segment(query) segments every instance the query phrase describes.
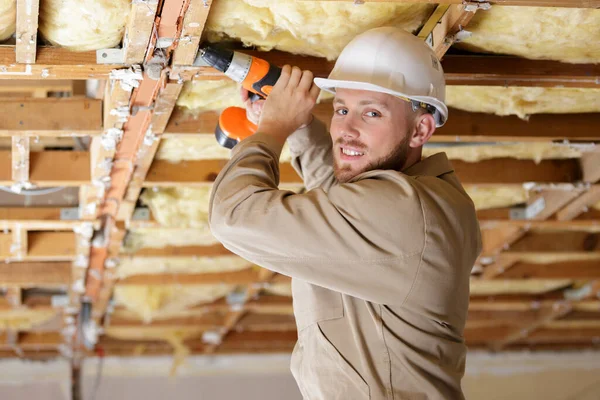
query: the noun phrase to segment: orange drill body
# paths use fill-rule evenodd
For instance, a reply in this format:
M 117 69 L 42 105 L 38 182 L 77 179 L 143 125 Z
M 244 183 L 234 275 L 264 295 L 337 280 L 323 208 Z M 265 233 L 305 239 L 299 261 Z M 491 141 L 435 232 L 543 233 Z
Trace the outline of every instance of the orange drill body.
M 206 63 L 220 71 L 241 85 L 251 93 L 251 101 L 268 96 L 281 73 L 281 69 L 268 63 L 267 61 L 238 52 L 207 47 L 200 50 L 200 58 Z M 219 122 L 215 132 L 216 140 L 223 146 L 231 149 L 240 141 L 250 136 L 256 132 L 257 126 L 247 119 L 245 108 L 235 107 L 229 107 L 223 111 L 219 118 Z

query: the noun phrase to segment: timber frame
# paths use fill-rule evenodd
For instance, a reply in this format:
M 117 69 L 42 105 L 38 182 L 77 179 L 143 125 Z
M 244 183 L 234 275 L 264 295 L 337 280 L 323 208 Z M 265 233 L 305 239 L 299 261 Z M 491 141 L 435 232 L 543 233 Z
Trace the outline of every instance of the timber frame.
M 19 97 L 0 97 L 0 137 L 11 137 L 11 150 L 3 150 L 0 159 L 0 185 L 16 188 L 73 187 L 79 189 L 79 208 L 74 213 L 62 207 L 0 207 L 0 256 L 12 263 L 0 267 L 1 310 L 58 311 L 61 321 L 61 329 L 41 332 L 25 330 L 0 332 L 0 356 L 48 357 L 60 354 L 77 361 L 100 350 L 109 355 L 139 355 L 139 343 L 102 335 L 106 329 L 134 330 L 167 328 L 196 330 L 202 333 L 185 341 L 192 354 L 291 351 L 297 337 L 290 298 L 263 294 L 263 289 L 275 284 L 289 284 L 289 277 L 251 268 L 237 272 L 205 274 L 149 274 L 117 278 L 118 259 L 130 258 L 219 256 L 231 254 L 220 245 L 139 250 L 132 254 L 123 253 L 123 241 L 130 229 L 149 227 L 165 229 L 151 215 L 145 219 L 135 218 L 140 194 L 145 188 L 210 186 L 227 160 L 187 161 L 176 164 L 154 159 L 162 139 L 200 136 L 213 131 L 219 114 L 207 112 L 193 119 L 175 105 L 185 81 L 226 79 L 212 68 L 192 66 L 213 0 L 149 0 L 135 2 L 121 48 L 75 53 L 61 48 L 36 45 L 38 1 L 18 0 L 18 11 L 35 17 L 17 19 L 17 33 L 31 40 L 19 40 L 13 45 L 0 45 L 0 92 L 19 93 Z M 511 159 L 493 159 L 474 163 L 452 162 L 463 184 L 484 188 L 528 186 L 538 194 L 522 207 L 479 210 L 479 214 L 485 248 L 473 271 L 473 294 L 465 336 L 468 346 L 495 349 L 546 349 L 597 348 L 600 328 L 600 210 L 589 207 L 600 201 L 600 152 L 590 151 L 581 158 L 535 162 Z M 547 6 L 599 8 L 600 1 L 497 0 L 491 2 L 443 0 L 418 35 L 431 44 L 441 58 L 448 85 L 525 86 L 599 88 L 600 65 L 575 65 L 505 56 L 445 54 L 476 12 L 485 12 L 485 5 Z M 526 122 L 518 118 L 451 110 L 448 124 L 433 137 L 434 142 L 575 142 L 580 145 L 600 143 L 600 114 L 562 115 L 534 115 Z M 144 324 L 125 309 L 111 306 L 114 285 L 158 285 L 174 283 L 182 285 L 229 283 L 241 286 L 245 295 L 191 308 L 186 316 Z M 278 51 L 249 52 L 280 65 L 288 63 L 312 70 L 316 76 L 327 76 L 334 63 L 314 57 L 304 57 Z M 70 140 L 74 137 L 90 138 L 89 149 L 82 151 L 36 150 L 35 138 Z M 165 341 L 146 341 L 142 354 L 164 354 L 173 351 Z M 99 80 L 96 95 L 85 96 L 74 82 Z M 288 163 L 281 166 L 281 182 L 299 182 L 299 178 Z M 28 294 L 31 288 L 53 289 L 67 294 L 52 297 Z M 314 114 L 327 122 L 332 113 L 330 104 L 319 104 Z M 530 217 L 524 210 L 542 198 L 543 210 Z M 69 97 L 48 97 L 51 92 L 69 93 Z M 523 288 L 518 292 L 502 290 L 513 285 Z M 541 255 L 549 261 L 542 263 L 531 261 Z M 115 63 L 109 56 L 119 54 Z

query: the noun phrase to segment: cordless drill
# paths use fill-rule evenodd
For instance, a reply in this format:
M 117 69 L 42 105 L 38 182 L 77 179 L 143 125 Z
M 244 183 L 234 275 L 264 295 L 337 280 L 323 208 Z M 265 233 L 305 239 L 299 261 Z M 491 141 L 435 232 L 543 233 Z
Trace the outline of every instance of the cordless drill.
M 281 68 L 273 65 L 262 59 L 235 51 L 208 46 L 200 49 L 199 56 L 193 65 L 198 65 L 199 58 L 212 67 L 222 72 L 230 78 L 239 83 L 250 92 L 250 100 L 255 101 L 268 96 L 281 74 Z M 256 132 L 257 126 L 247 118 L 246 109 L 239 107 L 228 107 L 221 114 L 215 132 L 216 139 L 221 146 L 231 149 L 240 141 Z

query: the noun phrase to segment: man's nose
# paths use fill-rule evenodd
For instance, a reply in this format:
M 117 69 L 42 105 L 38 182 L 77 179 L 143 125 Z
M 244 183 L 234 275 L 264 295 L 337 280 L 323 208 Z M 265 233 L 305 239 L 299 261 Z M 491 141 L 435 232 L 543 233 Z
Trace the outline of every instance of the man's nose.
M 357 122 L 355 119 L 355 117 L 350 114 L 348 114 L 344 119 L 342 127 L 342 133 L 343 137 L 352 138 L 356 138 L 360 136 L 360 132 L 357 128 Z

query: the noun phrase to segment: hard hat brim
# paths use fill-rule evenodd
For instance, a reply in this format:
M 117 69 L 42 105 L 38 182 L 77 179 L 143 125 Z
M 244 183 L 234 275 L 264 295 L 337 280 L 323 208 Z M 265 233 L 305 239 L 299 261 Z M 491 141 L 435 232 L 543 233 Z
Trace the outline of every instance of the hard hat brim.
M 398 97 L 403 97 L 428 104 L 436 108 L 436 112 L 434 116 L 436 123 L 436 127 L 440 127 L 444 125 L 448 117 L 448 110 L 445 104 L 436 98 L 428 96 L 416 96 L 391 90 L 381 86 L 365 82 L 355 81 L 335 80 L 323 78 L 314 78 L 314 83 L 321 89 L 334 94 L 336 88 L 373 91 L 377 92 L 386 93 Z

